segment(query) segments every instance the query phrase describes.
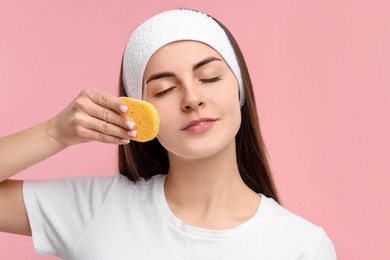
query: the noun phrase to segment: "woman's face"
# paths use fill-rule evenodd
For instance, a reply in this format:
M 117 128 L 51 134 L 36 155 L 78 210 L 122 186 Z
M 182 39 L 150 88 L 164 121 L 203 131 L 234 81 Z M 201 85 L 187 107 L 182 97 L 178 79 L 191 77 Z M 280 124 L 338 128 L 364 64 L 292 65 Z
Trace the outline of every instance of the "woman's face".
M 145 70 L 143 81 L 144 85 L 144 98 L 155 106 L 159 114 L 160 120 L 160 130 L 157 138 L 169 154 L 189 159 L 200 159 L 214 155 L 235 142 L 235 137 L 239 129 L 241 120 L 238 83 L 233 73 L 223 59 L 214 49 L 203 43 L 192 41 L 179 41 L 167 45 L 158 50 L 150 59 Z

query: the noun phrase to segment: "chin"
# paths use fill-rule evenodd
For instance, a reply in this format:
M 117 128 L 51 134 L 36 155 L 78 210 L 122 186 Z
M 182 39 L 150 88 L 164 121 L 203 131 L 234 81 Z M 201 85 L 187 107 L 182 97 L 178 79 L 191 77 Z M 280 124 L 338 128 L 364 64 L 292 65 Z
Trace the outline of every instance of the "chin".
M 203 140 L 195 139 L 191 140 L 187 140 L 186 142 L 177 141 L 172 147 L 167 147 L 162 144 L 167 150 L 171 154 L 176 157 L 177 157 L 189 160 L 199 160 L 209 158 L 214 156 L 228 149 L 235 149 L 235 141 L 234 137 L 229 139 L 225 138 L 227 137 L 220 136 L 220 138 L 213 138 L 211 141 L 210 138 Z M 233 140 L 227 143 L 226 140 Z M 232 142 L 233 141 L 232 147 L 230 146 Z

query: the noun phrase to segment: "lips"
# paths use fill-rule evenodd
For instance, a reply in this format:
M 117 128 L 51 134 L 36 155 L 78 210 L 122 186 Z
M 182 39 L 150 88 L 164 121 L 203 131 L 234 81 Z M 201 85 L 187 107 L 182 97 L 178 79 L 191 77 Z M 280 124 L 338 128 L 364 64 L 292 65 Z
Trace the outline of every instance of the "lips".
M 204 128 L 204 127 L 212 124 L 217 119 L 207 118 L 201 118 L 197 120 L 193 120 L 187 123 L 182 129 L 183 130 L 193 130 L 199 128 Z

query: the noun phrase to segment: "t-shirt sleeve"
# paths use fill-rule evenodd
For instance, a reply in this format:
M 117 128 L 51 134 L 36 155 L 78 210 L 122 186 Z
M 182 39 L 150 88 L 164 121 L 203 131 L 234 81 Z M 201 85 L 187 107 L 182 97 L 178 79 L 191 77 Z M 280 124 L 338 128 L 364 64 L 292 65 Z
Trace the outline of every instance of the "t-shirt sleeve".
M 314 245 L 308 253 L 306 257 L 304 259 L 310 260 L 314 259 L 319 260 L 337 260 L 336 252 L 332 242 L 331 241 L 324 230 L 320 227 L 318 231 L 317 239 L 313 240 Z
M 25 180 L 23 186 L 23 195 L 29 221 L 32 232 L 33 241 L 36 252 L 40 255 L 46 254 L 63 257 L 67 255 L 102 206 L 119 179 L 118 175 L 114 177 L 99 177 L 95 176 L 81 177 L 75 177 L 64 179 L 34 180 Z

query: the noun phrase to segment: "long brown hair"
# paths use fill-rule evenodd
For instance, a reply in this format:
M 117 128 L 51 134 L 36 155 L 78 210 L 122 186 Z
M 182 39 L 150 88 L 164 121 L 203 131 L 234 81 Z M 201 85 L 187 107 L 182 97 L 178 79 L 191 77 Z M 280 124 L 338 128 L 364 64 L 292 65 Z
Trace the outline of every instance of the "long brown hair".
M 236 41 L 230 31 L 220 22 L 215 19 L 225 31 L 232 45 L 238 60 L 241 71 L 245 93 L 245 102 L 241 109 L 241 125 L 236 137 L 236 153 L 238 166 L 241 177 L 247 186 L 257 193 L 261 193 L 279 202 L 278 195 L 273 180 L 267 157 L 267 153 L 260 129 L 253 89 L 249 73 L 242 53 Z M 169 161 L 166 149 L 165 149 L 156 138 L 148 142 L 143 143 L 137 142 L 131 142 L 127 145 L 120 145 L 118 149 L 118 164 L 120 173 L 135 182 L 141 179 L 148 179 L 155 175 L 168 173 L 169 165 Z M 123 68 L 121 66 L 119 89 L 119 96 L 126 96 L 122 79 Z

